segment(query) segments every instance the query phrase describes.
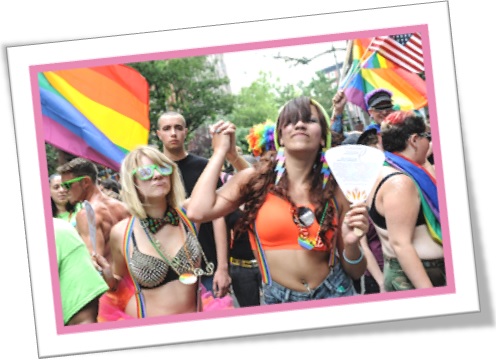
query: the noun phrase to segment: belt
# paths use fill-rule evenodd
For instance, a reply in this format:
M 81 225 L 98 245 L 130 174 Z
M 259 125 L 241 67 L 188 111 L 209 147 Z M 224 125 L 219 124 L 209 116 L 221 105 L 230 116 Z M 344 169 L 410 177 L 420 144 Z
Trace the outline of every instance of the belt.
M 421 259 L 421 261 L 424 267 L 427 268 L 431 268 L 444 267 L 444 265 L 445 263 L 443 258 L 439 258 L 441 259 L 435 259 L 429 260 Z M 396 259 L 398 258 L 392 258 L 385 256 L 384 255 L 384 260 L 386 261 L 390 261 L 398 263 L 400 262 Z
M 231 257 L 230 258 L 230 264 L 234 265 L 235 266 L 240 266 L 244 268 L 253 268 L 258 267 L 257 259 L 256 261 L 255 259 L 251 260 L 238 259 Z

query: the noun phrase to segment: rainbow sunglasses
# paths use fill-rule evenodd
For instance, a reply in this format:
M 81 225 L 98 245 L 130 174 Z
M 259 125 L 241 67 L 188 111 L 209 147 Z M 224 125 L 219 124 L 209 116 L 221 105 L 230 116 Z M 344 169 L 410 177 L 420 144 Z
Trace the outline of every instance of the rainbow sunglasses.
M 332 142 L 331 133 L 330 128 L 331 130 L 330 118 L 327 112 L 324 108 L 320 103 L 313 99 L 310 99 L 311 104 L 315 106 L 321 111 L 324 116 L 324 117 L 329 129 L 329 131 L 326 137 L 326 141 L 325 148 L 330 148 Z M 274 129 L 273 138 L 274 136 L 274 145 L 277 151 L 279 149 L 277 129 L 278 125 L 278 121 L 279 117 L 278 116 Z M 286 102 L 279 110 L 279 114 L 280 114 L 282 110 L 287 104 Z
M 153 176 L 155 170 L 157 170 L 160 175 L 166 176 L 170 175 L 173 171 L 173 167 L 171 165 L 167 164 L 161 165 L 152 164 L 148 165 L 144 165 L 134 169 L 131 174 L 134 175 L 136 174 L 140 180 L 145 181 L 150 180 Z

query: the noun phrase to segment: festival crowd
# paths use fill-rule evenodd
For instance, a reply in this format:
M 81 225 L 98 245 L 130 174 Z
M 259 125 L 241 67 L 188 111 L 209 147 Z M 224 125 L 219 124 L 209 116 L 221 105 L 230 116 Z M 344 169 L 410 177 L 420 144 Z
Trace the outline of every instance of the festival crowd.
M 292 99 L 281 108 L 277 119 L 254 125 L 246 138 L 250 154 L 243 154 L 236 145 L 235 125 L 228 121 L 218 121 L 210 127 L 213 152 L 209 160 L 186 151 L 187 121 L 179 112 L 164 112 L 157 120 L 157 135 L 164 147 L 142 145 L 127 153 L 116 176 L 102 176 L 96 164 L 80 156 L 66 159 L 49 178 L 64 324 L 69 325 L 228 309 L 349 296 L 353 296 L 445 286 L 446 280 L 434 161 L 429 124 L 420 112 L 394 110 L 393 95 L 388 89 L 376 89 L 365 96 L 371 122 L 367 127 L 359 120 L 352 131 L 343 131 L 343 117 L 347 99 L 341 90 L 333 97 L 332 117 L 315 99 L 303 96 Z M 384 163 L 366 201 L 351 204 L 337 182 L 326 160 L 326 151 L 334 147 L 348 145 L 371 147 L 384 154 Z

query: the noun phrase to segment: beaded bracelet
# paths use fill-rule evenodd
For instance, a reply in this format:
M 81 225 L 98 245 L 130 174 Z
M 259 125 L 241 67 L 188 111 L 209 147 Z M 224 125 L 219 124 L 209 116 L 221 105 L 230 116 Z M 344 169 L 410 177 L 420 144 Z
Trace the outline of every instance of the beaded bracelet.
M 351 260 L 346 257 L 345 253 L 345 249 L 344 248 L 342 254 L 344 259 L 348 264 L 355 265 L 361 262 L 364 256 L 363 250 L 359 246 L 360 254 L 359 258 L 355 260 Z

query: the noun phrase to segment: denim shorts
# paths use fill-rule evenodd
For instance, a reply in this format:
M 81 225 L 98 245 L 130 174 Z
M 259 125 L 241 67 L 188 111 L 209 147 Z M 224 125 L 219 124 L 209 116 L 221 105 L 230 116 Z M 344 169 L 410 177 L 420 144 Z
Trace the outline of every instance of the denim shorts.
M 384 257 L 384 282 L 386 291 L 398 291 L 415 289 L 414 285 L 403 271 L 399 262 L 396 258 Z M 445 286 L 446 284 L 446 279 L 444 259 L 437 259 L 433 260 L 421 260 L 425 270 L 434 287 Z
M 353 285 L 353 281 L 345 272 L 338 260 L 332 269 L 331 267 L 328 275 L 321 284 L 314 289 L 310 289 L 304 292 L 296 291 L 285 287 L 273 281 L 272 281 L 271 285 L 263 284 L 263 304 L 272 304 L 293 302 L 340 297 L 357 295 Z

